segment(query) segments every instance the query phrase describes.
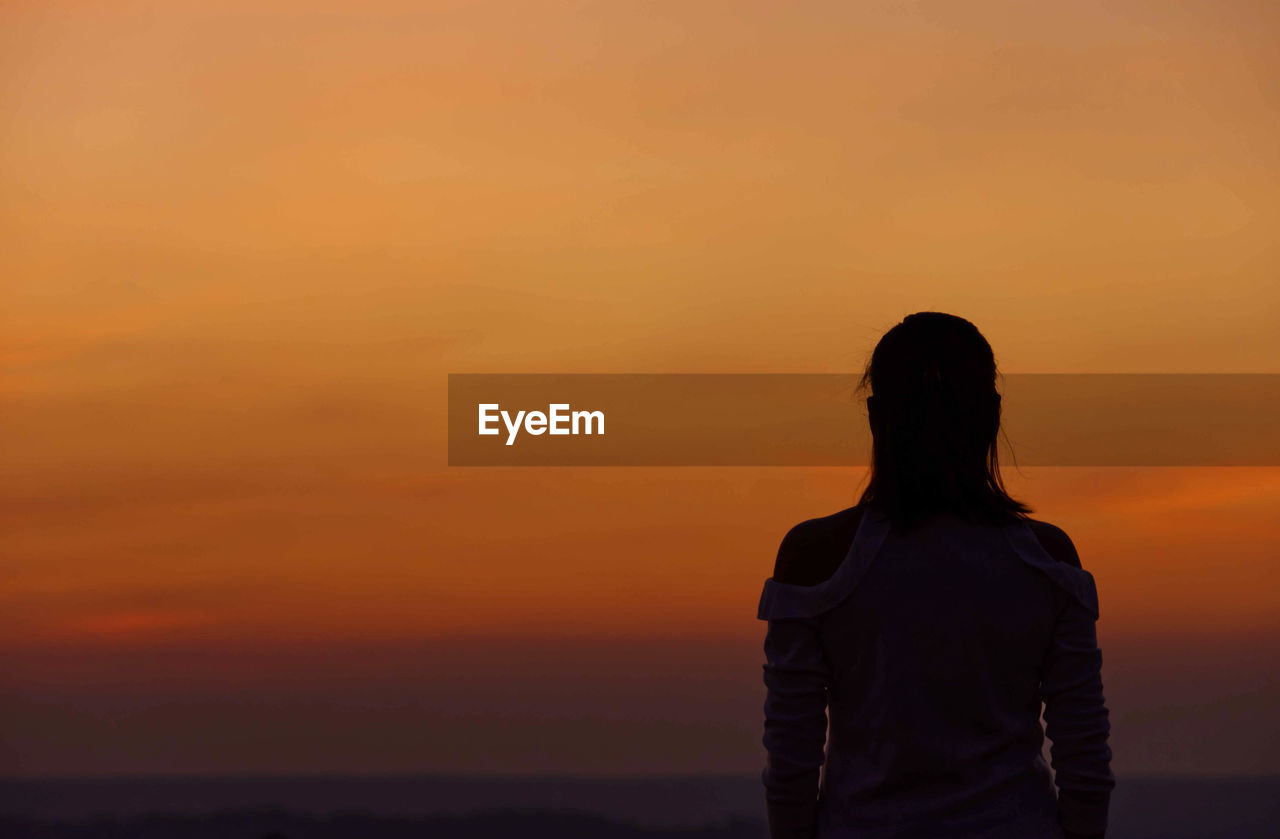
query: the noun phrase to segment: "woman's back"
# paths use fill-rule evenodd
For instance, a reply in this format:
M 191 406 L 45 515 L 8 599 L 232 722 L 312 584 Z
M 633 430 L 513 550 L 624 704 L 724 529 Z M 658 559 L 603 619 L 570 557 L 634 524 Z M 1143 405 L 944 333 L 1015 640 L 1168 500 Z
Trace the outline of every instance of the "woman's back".
M 1064 532 L 1028 518 L 1031 508 L 1006 493 L 999 468 L 1000 397 L 994 353 L 978 329 L 965 319 L 939 312 L 917 312 L 882 335 L 863 374 L 872 444 L 868 482 L 856 507 L 794 527 L 783 542 L 774 576 L 765 582 L 757 616 L 766 620 L 765 786 L 772 837 L 876 839 L 1050 839 L 1102 836 L 1111 786 L 1108 713 L 1103 698 L 1095 630 L 1097 592 Z M 1040 748 L 1047 732 L 1059 795 L 1056 801 Z M 1045 728 L 1038 722 L 1043 699 Z
M 775 572 L 762 593 L 759 616 L 771 622 L 766 642 L 766 742 L 771 758 L 765 775 L 775 836 L 806 835 L 881 838 L 971 837 L 1025 839 L 1062 836 L 1053 788 L 1042 753 L 1041 700 L 1045 699 L 1059 782 L 1067 792 L 1063 822 L 1085 834 L 1100 832 L 1105 822 L 1105 803 L 1097 793 L 1110 787 L 1107 717 L 1098 676 L 1100 660 L 1092 632 L 1098 604 L 1091 577 L 1080 566 L 1064 534 L 1050 525 L 1019 520 L 1002 526 L 970 524 L 951 514 L 937 515 L 908 532 L 895 529 L 876 508 L 861 506 L 796 526 L 783 542 Z M 812 802 L 817 766 L 823 766 L 820 800 Z

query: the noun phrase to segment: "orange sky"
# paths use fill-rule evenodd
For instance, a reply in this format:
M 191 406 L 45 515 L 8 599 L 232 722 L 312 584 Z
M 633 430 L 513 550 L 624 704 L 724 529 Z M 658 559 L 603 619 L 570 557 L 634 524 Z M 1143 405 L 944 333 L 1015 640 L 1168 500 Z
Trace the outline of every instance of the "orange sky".
M 969 3 L 721 3 L 9 3 L 0 13 L 0 455 L 1 762 L 20 772 L 450 768 L 462 754 L 475 770 L 754 769 L 761 693 L 755 599 L 786 527 L 851 503 L 862 472 L 831 469 L 446 469 L 444 376 L 450 372 L 692 372 L 857 371 L 881 332 L 911 310 L 954 310 L 982 327 L 1006 372 L 1279 372 L 1280 107 L 1274 6 L 1248 3 Z M 1278 772 L 1275 672 L 1280 661 L 1280 469 L 1035 469 L 1007 477 L 1040 514 L 1068 529 L 1099 583 L 1122 770 Z M 555 714 L 576 747 L 559 752 L 537 739 Z M 682 680 L 678 698 L 650 695 L 659 673 Z M 462 637 L 474 664 L 458 665 L 439 641 Z M 297 728 L 282 741 L 261 738 L 287 718 Z M 619 743 L 608 755 L 591 752 L 601 733 Z M 655 638 L 682 641 L 668 656 Z

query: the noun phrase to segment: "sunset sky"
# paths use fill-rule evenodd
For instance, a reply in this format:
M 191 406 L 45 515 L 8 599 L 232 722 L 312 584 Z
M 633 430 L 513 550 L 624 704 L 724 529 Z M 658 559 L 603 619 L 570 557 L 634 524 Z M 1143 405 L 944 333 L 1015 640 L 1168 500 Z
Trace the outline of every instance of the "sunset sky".
M 780 538 L 793 523 L 852 504 L 863 470 L 780 468 L 447 468 L 445 376 L 452 372 L 859 372 L 878 336 L 911 311 L 943 309 L 976 322 L 1007 372 L 1280 372 L 1280 7 L 1270 3 L 762 2 L 23 2 L 0 8 L 0 774 L 373 771 L 564 772 L 755 771 L 761 764 L 763 627 L 754 610 Z M 1026 468 L 1005 473 L 1015 493 L 1070 533 L 1097 582 L 1117 773 L 1280 773 L 1280 468 Z

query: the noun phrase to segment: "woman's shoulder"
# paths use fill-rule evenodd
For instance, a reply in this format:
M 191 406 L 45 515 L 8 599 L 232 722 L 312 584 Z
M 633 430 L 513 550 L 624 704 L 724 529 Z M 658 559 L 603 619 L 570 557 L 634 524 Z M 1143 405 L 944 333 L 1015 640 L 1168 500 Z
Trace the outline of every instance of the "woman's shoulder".
M 864 510 L 859 504 L 829 515 L 805 520 L 792 527 L 785 535 L 779 547 L 772 578 L 779 582 L 805 586 L 818 585 L 832 576 L 846 556 L 858 528 Z
M 1064 530 L 1057 526 L 1048 522 L 1028 518 L 1024 520 L 1041 545 L 1050 556 L 1057 561 L 1078 568 L 1083 567 L 1073 542 Z
M 805 586 L 818 585 L 831 577 L 847 556 L 865 509 L 862 505 L 855 505 L 828 515 L 804 520 L 790 528 L 783 538 L 779 547 L 772 576 L 777 582 Z M 1079 569 L 1082 565 L 1073 541 L 1062 528 L 1052 523 L 1027 517 L 1022 519 L 1045 552 L 1057 562 Z
M 1072 596 L 1096 619 L 1099 613 L 1097 589 L 1092 574 L 1083 568 L 1075 547 L 1063 529 L 1049 523 L 1026 518 L 1027 530 L 1012 530 L 1008 531 L 1015 548 L 1023 559 L 1046 574 L 1053 582 Z

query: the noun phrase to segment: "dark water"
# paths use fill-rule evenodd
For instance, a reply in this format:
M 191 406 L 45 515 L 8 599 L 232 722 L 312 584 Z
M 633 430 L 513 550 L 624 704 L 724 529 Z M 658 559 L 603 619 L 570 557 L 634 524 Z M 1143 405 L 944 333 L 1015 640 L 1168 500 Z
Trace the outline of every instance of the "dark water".
M 762 839 L 766 837 L 758 776 L 685 776 L 603 779 L 559 778 L 466 778 L 424 775 L 377 777 L 192 778 L 188 777 L 0 781 L 0 837 L 16 839 L 166 839 L 173 836 L 200 839 L 309 839 L 426 837 L 480 839 L 519 837 L 558 839 Z M 1280 777 L 1223 779 L 1122 777 L 1113 800 L 1110 839 L 1280 839 Z

